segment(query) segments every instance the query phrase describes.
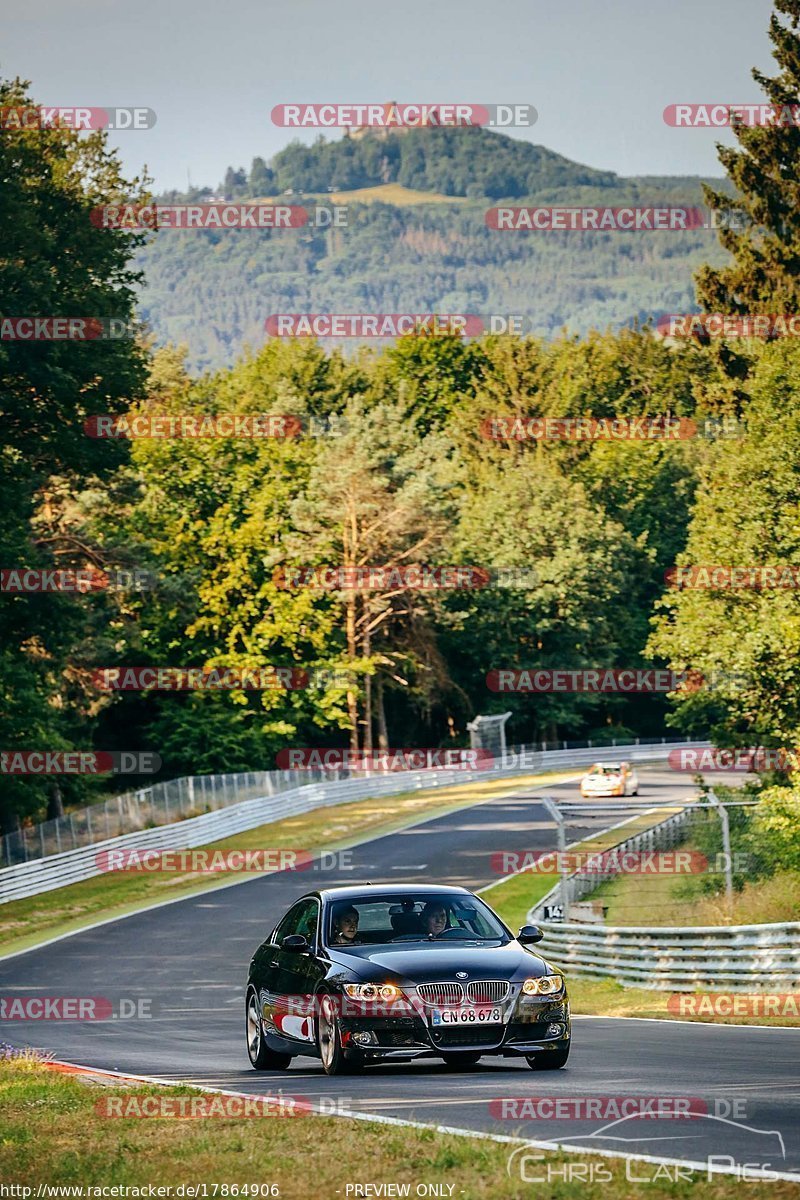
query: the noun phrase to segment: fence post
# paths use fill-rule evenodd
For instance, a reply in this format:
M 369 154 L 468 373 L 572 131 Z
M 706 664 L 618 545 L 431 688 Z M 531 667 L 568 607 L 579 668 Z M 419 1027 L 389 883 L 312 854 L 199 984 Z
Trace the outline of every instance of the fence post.
M 557 826 L 560 873 L 560 896 L 563 913 L 562 919 L 566 923 L 569 918 L 569 908 L 566 854 L 566 837 L 565 818 L 555 802 L 549 797 L 542 797 L 542 804 Z
M 94 840 L 91 822 L 90 812 L 90 808 L 88 806 L 85 810 L 86 814 L 87 827 L 88 841 L 90 845 Z
M 729 816 L 725 807 L 711 789 L 708 793 L 709 800 L 716 808 L 719 814 L 722 830 L 723 852 L 725 860 L 725 881 L 726 903 L 730 912 L 733 900 L 732 865 L 729 820 Z
M 188 779 L 187 793 L 188 801 L 188 809 L 191 810 L 194 808 L 194 798 L 195 794 L 194 783 L 194 777 L 190 776 Z
M 74 822 L 74 814 L 70 811 L 69 818 L 70 828 L 72 840 L 73 845 L 72 846 L 73 850 L 77 848 L 77 839 Z

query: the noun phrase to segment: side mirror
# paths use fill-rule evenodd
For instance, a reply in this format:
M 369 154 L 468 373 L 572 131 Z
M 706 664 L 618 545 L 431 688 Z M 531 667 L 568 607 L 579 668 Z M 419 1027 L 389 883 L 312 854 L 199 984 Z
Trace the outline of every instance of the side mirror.
M 520 944 L 524 945 L 537 943 L 543 939 L 544 934 L 540 927 L 532 925 L 524 925 L 519 931 L 517 938 Z
M 309 944 L 305 936 L 298 934 L 291 934 L 284 937 L 281 942 L 281 949 L 287 951 L 300 953 L 309 951 Z

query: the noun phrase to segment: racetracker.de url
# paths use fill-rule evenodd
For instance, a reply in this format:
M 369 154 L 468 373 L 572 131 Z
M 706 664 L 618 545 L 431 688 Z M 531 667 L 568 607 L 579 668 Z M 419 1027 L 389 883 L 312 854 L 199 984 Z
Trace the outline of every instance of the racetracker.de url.
M 9 1197 L 15 1200 L 30 1200 L 34 1197 L 46 1200 L 73 1198 L 77 1200 L 100 1200 L 104 1198 L 143 1198 L 154 1197 L 169 1198 L 174 1197 L 178 1200 L 211 1200 L 215 1197 L 223 1198 L 248 1197 L 280 1197 L 281 1193 L 277 1184 L 267 1183 L 215 1183 L 201 1182 L 196 1184 L 164 1185 L 146 1184 L 134 1185 L 63 1185 L 40 1183 L 35 1187 L 29 1185 L 0 1183 L 0 1200 Z

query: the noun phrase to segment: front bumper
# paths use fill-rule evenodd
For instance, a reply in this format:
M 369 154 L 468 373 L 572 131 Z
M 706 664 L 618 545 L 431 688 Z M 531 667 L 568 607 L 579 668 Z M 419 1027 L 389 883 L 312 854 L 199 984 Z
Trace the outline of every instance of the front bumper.
M 370 1058 L 430 1056 L 462 1052 L 480 1052 L 487 1055 L 520 1056 L 546 1049 L 557 1049 L 568 1045 L 571 1033 L 568 998 L 564 995 L 556 999 L 515 996 L 505 1003 L 502 1023 L 483 1025 L 431 1026 L 428 1018 L 417 1013 L 395 1017 L 342 1017 L 341 1025 L 343 1043 L 359 1050 Z M 369 1042 L 364 1041 L 364 1035 L 369 1035 Z

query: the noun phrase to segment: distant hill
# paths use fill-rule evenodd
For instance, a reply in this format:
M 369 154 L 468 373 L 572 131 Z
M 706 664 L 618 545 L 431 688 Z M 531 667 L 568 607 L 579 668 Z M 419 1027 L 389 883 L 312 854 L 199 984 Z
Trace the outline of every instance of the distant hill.
M 295 141 L 275 156 L 271 165 L 279 192 L 287 188 L 321 191 L 326 189 L 347 190 L 394 182 L 415 190 L 437 192 L 452 196 L 498 199 L 527 196 L 544 188 L 591 186 L 611 187 L 620 181 L 614 173 L 595 170 L 575 163 L 546 148 L 476 127 L 417 129 L 384 137 L 375 134 L 329 142 L 322 139 L 310 147 Z
M 163 231 L 139 255 L 148 283 L 139 308 L 159 339 L 188 344 L 191 367 L 199 371 L 228 364 L 248 346 L 261 345 L 265 317 L 279 312 L 386 312 L 419 311 L 523 314 L 542 337 L 551 337 L 565 327 L 576 333 L 625 324 L 657 314 L 694 309 L 692 275 L 701 263 L 726 260 L 713 230 L 653 233 L 500 233 L 485 228 L 484 211 L 501 200 L 549 205 L 702 204 L 698 177 L 627 178 L 579 165 L 545 148 L 482 129 L 426 129 L 386 137 L 370 136 L 287 146 L 268 164 L 256 157 L 249 173 L 230 167 L 220 188 L 164 195 L 163 201 L 201 201 L 220 194 L 231 200 L 282 195 L 291 188 L 293 204 L 314 193 L 325 202 L 348 204 L 348 227 L 335 234 L 322 230 Z

